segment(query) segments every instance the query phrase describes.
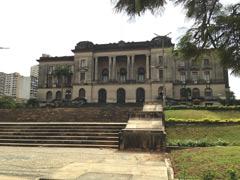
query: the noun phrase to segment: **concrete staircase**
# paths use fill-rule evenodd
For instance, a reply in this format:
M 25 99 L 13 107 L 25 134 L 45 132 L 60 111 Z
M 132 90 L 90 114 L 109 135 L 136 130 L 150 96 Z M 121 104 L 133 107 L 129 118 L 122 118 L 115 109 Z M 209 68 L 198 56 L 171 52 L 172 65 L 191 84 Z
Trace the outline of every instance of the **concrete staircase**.
M 0 123 L 0 146 L 28 146 L 35 147 L 33 146 L 54 147 L 76 147 L 99 148 L 119 148 L 119 132 L 126 127 L 126 123 L 113 123 L 91 122 L 62 122 L 46 123 L 34 122 L 32 123 Z

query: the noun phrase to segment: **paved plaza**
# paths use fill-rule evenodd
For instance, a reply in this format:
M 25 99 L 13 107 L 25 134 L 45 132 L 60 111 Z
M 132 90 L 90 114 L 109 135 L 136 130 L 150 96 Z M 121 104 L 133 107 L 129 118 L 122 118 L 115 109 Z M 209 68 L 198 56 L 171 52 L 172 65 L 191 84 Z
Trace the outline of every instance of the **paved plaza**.
M 8 147 L 2 146 L 0 149 L 0 180 L 39 180 L 43 179 L 52 180 L 61 180 L 65 179 L 66 180 L 167 180 L 167 168 L 165 163 L 164 154 L 144 152 L 129 152 L 112 149 L 101 149 L 79 148 L 56 148 L 34 147 Z

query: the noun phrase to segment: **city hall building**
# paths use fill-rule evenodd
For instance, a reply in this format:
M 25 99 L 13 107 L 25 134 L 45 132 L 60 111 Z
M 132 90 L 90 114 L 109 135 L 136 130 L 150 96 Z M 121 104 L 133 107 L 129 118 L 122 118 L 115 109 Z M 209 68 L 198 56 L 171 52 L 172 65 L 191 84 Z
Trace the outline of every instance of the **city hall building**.
M 174 45 L 169 37 L 165 36 L 159 36 L 150 41 L 138 42 L 129 42 L 119 41 L 118 43 L 100 44 L 94 44 L 88 41 L 79 42 L 72 51 L 74 56 L 54 57 L 44 55 L 38 60 L 39 64 L 38 97 L 39 100 L 49 102 L 55 100 L 59 100 L 62 98 L 68 100 L 74 99 L 78 97 L 85 98 L 88 103 L 130 103 L 150 101 L 159 101 L 164 97 L 166 104 L 213 105 L 218 105 L 218 98 L 226 98 L 226 92 L 229 91 L 228 78 L 228 72 L 222 68 L 214 57 L 208 56 L 199 61 L 191 60 L 184 61 L 180 60 L 176 56 L 172 56 L 172 52 Z M 53 75 L 55 68 L 63 65 L 69 68 L 70 75 L 62 79 Z M 61 92 L 61 83 L 63 79 L 64 83 L 63 94 Z

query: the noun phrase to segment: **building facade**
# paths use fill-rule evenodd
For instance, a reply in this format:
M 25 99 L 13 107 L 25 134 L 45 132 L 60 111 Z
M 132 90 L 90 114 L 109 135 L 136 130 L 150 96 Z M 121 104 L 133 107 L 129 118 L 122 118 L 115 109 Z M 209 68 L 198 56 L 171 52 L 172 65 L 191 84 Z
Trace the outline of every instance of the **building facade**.
M 5 82 L 4 95 L 9 96 L 15 98 L 19 97 L 20 83 L 20 74 L 16 72 L 15 73 L 7 74 L 5 76 Z
M 55 57 L 44 56 L 37 60 L 39 63 L 39 74 L 38 97 L 39 101 L 46 101 L 59 100 L 61 96 L 65 99 L 74 99 L 78 97 L 84 98 L 91 103 L 131 103 L 149 101 L 155 101 L 163 99 L 165 104 L 189 104 L 208 105 L 219 104 L 217 99 L 226 97 L 226 92 L 229 88 L 227 71 L 221 67 L 214 57 L 205 56 L 201 61 L 187 60 L 189 61 L 180 61 L 175 57 L 171 56 L 174 45 L 171 43 L 171 39 L 165 36 L 160 36 L 149 41 L 141 42 L 127 42 L 121 41 L 117 43 L 103 44 L 98 45 L 88 41 L 79 42 L 72 51 L 75 56 Z M 67 66 L 71 72 L 69 76 L 63 79 L 64 83 L 63 94 L 61 94 L 61 78 L 54 77 L 53 73 L 56 67 L 62 65 Z
M 31 81 L 30 90 L 30 98 L 36 98 L 37 96 L 38 81 L 39 69 L 39 65 L 35 65 L 31 67 L 30 74 Z
M 0 72 L 0 97 L 4 96 L 5 84 L 5 76 L 6 74 L 2 72 Z

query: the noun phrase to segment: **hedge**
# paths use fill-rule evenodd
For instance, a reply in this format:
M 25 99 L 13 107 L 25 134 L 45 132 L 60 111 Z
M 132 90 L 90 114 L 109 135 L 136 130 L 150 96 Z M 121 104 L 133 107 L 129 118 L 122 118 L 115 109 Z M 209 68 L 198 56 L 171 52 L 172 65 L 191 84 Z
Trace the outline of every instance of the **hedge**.
M 240 122 L 240 119 L 211 119 L 207 118 L 199 119 L 180 119 L 174 118 L 170 118 L 165 121 L 169 122 L 173 121 L 174 122 L 224 122 L 222 123 L 231 122 Z
M 199 105 L 195 106 L 180 105 L 178 106 L 166 106 L 165 105 L 164 110 L 185 110 L 183 109 L 190 110 L 188 109 L 197 110 L 240 110 L 240 106 L 197 106 Z

